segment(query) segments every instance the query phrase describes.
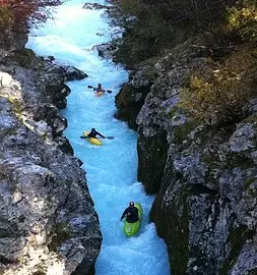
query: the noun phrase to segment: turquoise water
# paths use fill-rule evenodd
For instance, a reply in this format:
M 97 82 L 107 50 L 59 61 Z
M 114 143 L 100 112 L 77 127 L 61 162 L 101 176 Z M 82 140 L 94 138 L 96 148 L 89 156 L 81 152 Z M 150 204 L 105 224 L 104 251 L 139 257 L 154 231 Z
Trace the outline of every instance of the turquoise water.
M 149 223 L 148 216 L 154 197 L 145 195 L 142 184 L 136 181 L 137 165 L 137 155 L 136 150 L 137 134 L 128 128 L 126 124 L 119 121 L 113 117 L 115 110 L 114 97 L 120 87 L 127 79 L 127 72 L 110 61 L 99 57 L 93 46 L 109 41 L 113 34 L 103 10 L 82 10 L 83 1 L 70 1 L 54 10 L 54 18 L 39 26 L 31 28 L 27 47 L 33 49 L 37 54 L 45 56 L 52 55 L 60 62 L 75 66 L 90 75 L 85 80 L 69 82 L 68 84 L 72 91 L 68 98 L 68 106 L 62 113 L 68 120 L 68 127 L 65 133 L 72 145 L 76 156 L 83 161 L 90 192 L 95 204 L 95 208 L 99 215 L 103 241 L 102 248 L 96 263 L 96 275 L 169 275 L 169 268 L 166 247 L 162 239 L 157 237 L 154 224 Z M 142 227 L 139 235 L 128 239 L 122 234 L 122 223 L 119 219 L 123 211 L 131 200 L 140 202 L 143 206 L 144 216 Z M 89 130 L 93 127 L 106 136 L 115 136 L 113 140 L 105 139 L 102 146 L 96 146 L 91 144 L 86 140 L 79 138 L 84 130 Z M 88 84 L 95 86 L 100 82 L 105 89 L 113 90 L 111 94 L 106 94 L 101 97 L 95 97 L 93 91 L 87 88 Z

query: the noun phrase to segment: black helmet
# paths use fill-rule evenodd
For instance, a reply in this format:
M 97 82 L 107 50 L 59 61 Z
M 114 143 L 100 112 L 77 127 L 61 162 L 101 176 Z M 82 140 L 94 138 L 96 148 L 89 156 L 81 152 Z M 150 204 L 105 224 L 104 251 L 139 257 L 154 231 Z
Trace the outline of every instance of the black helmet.
M 92 128 L 92 131 L 96 131 L 95 128 Z
M 130 207 L 133 207 L 134 206 L 134 202 L 132 200 L 129 204 Z

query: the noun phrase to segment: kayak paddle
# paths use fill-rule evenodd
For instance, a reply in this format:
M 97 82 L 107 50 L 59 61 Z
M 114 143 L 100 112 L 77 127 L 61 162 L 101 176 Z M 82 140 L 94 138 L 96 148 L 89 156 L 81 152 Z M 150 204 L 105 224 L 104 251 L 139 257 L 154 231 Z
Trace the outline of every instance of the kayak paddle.
M 95 92 L 97 88 L 94 87 L 90 85 L 88 85 L 88 88 L 93 89 Z M 109 90 L 104 91 L 106 90 L 101 90 L 101 91 L 109 93 L 113 93 L 111 92 L 113 91 Z
M 107 137 L 105 137 L 105 139 L 114 139 L 114 136 L 107 136 Z M 85 139 L 88 138 L 87 136 L 80 136 L 81 139 Z M 97 138 L 101 138 L 101 137 L 97 137 Z M 89 137 L 90 138 L 90 137 Z

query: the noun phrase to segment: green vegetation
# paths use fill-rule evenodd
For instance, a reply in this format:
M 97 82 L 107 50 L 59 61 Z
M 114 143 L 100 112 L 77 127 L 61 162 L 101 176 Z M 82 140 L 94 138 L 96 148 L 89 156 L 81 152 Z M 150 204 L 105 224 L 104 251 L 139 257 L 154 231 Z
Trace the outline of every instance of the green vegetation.
M 236 5 L 228 9 L 228 27 L 232 30 L 233 30 L 237 31 L 243 40 L 246 41 L 257 42 L 257 1 L 255 0 L 241 0 L 236 3 Z
M 182 213 L 176 213 L 170 212 L 171 215 L 169 221 L 169 227 L 168 238 L 171 242 L 172 246 L 172 251 L 176 251 L 176 253 L 169 253 L 169 255 L 171 266 L 171 274 L 181 274 L 179 275 L 185 274 L 186 269 L 189 255 L 189 251 L 188 247 L 189 243 L 189 219 L 188 212 L 190 211 L 188 208 L 187 198 L 189 194 L 189 192 L 185 184 L 181 183 L 180 191 L 176 191 L 180 194 L 178 201 L 173 203 L 172 207 L 173 211 L 178 211 L 182 210 Z M 178 216 L 180 217 L 178 220 Z
M 14 21 L 14 15 L 11 10 L 7 7 L 5 6 L 1 6 L 0 4 L 0 29 L 3 30 L 6 28 L 8 28 L 8 26 L 12 26 Z
M 130 69 L 136 68 L 138 64 L 152 66 L 162 59 L 161 56 L 167 56 L 165 67 L 171 66 L 182 58 L 187 58 L 189 68 L 192 54 L 209 60 L 207 65 L 212 71 L 210 76 L 195 66 L 191 67 L 191 77 L 181 90 L 181 98 L 180 107 L 198 120 L 214 122 L 216 126 L 223 126 L 240 121 L 248 115 L 244 107 L 252 97 L 256 96 L 257 56 L 256 46 L 257 38 L 257 0 L 197 0 L 193 1 L 185 0 L 162 0 L 158 1 L 148 0 L 121 0 L 119 9 L 112 21 L 125 29 L 122 38 L 114 39 L 114 43 L 118 46 L 118 50 L 115 54 L 114 61 L 123 63 Z
M 72 236 L 72 232 L 70 228 L 68 223 L 57 223 L 55 227 L 54 234 L 53 239 L 52 237 L 52 241 L 48 246 L 49 250 L 52 251 L 56 251 L 61 244 L 65 241 L 71 238 Z
M 174 127 L 174 141 L 178 144 L 182 144 L 183 142 L 183 141 L 187 140 L 188 136 L 188 135 L 192 130 L 196 128 L 196 127 L 199 123 L 195 120 L 191 120 L 193 121 L 189 121 L 184 124 L 180 125 Z
M 256 96 L 255 87 L 256 89 L 256 81 L 255 76 L 257 72 L 256 62 L 257 60 L 253 59 L 248 50 L 243 50 L 234 53 L 216 68 L 212 72 L 212 76 L 208 75 L 208 80 L 203 78 L 207 76 L 198 77 L 196 76 L 197 72 L 194 68 L 188 87 L 181 89 L 181 98 L 180 107 L 189 111 L 192 116 L 200 120 L 205 120 L 212 116 L 216 116 L 217 124 L 227 124 L 239 121 L 245 117 L 246 115 L 244 108 L 248 101 L 254 96 Z
M 184 0 L 162 0 L 157 2 L 152 0 L 120 0 L 120 8 L 113 21 L 118 25 L 124 28 L 123 38 L 116 41 L 120 47 L 116 55 L 116 61 L 124 63 L 130 67 L 150 57 L 158 55 L 165 48 L 170 47 L 174 47 L 186 41 L 197 34 L 204 35 L 205 31 L 220 33 L 220 22 L 227 22 L 228 14 L 232 14 L 232 10 L 227 10 L 237 2 L 233 0 L 198 0 L 194 1 Z
M 183 106 L 189 108 L 197 118 L 203 118 L 207 112 L 224 112 L 224 116 L 235 117 L 241 117 L 242 103 L 249 98 L 250 89 L 248 85 L 255 72 L 249 71 L 251 66 L 255 65 L 256 54 L 253 50 L 257 41 L 257 0 L 198 0 L 194 1 L 184 0 L 162 0 L 157 2 L 152 0 L 120 0 L 120 12 L 116 14 L 115 23 L 124 28 L 123 37 L 115 41 L 119 46 L 114 60 L 123 63 L 132 68 L 136 65 L 150 58 L 161 54 L 167 47 L 171 51 L 180 52 L 188 51 L 188 47 L 184 48 L 183 45 L 187 45 L 186 41 L 191 41 L 194 36 L 194 43 L 200 43 L 200 46 L 223 47 L 236 45 L 230 49 L 241 48 L 228 61 L 219 63 L 218 72 L 214 72 L 212 79 L 208 82 L 202 77 L 196 77 L 193 71 L 189 87 L 183 89 Z M 242 45 L 247 45 L 247 52 Z M 225 55 L 222 59 L 226 59 Z
M 228 237 L 228 240 L 231 245 L 231 248 L 229 257 L 225 261 L 220 269 L 219 274 L 222 275 L 227 275 L 230 270 L 235 263 L 240 252 L 242 247 L 246 241 L 247 239 L 251 239 L 253 237 L 254 233 L 254 232 L 241 225 L 240 227 L 232 229 Z

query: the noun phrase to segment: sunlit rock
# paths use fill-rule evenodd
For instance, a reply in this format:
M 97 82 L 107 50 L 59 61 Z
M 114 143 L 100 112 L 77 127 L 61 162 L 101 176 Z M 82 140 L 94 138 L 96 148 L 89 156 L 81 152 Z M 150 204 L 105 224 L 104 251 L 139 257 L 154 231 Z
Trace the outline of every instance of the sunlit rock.
M 73 67 L 65 67 L 54 63 L 52 59 L 38 58 L 31 50 L 25 49 L 10 51 L 0 61 L 0 164 L 0 273 L 4 275 L 28 275 L 35 274 L 56 275 L 81 274 L 80 268 L 86 273 L 92 270 L 94 263 L 99 252 L 102 238 L 99 226 L 98 217 L 93 207 L 93 203 L 86 185 L 85 173 L 81 168 L 82 162 L 73 156 L 73 150 L 67 139 L 61 135 L 67 126 L 67 120 L 60 115 L 58 108 L 66 108 L 66 97 L 70 92 L 69 86 L 65 85 L 66 80 L 80 79 L 87 77 L 85 73 Z

